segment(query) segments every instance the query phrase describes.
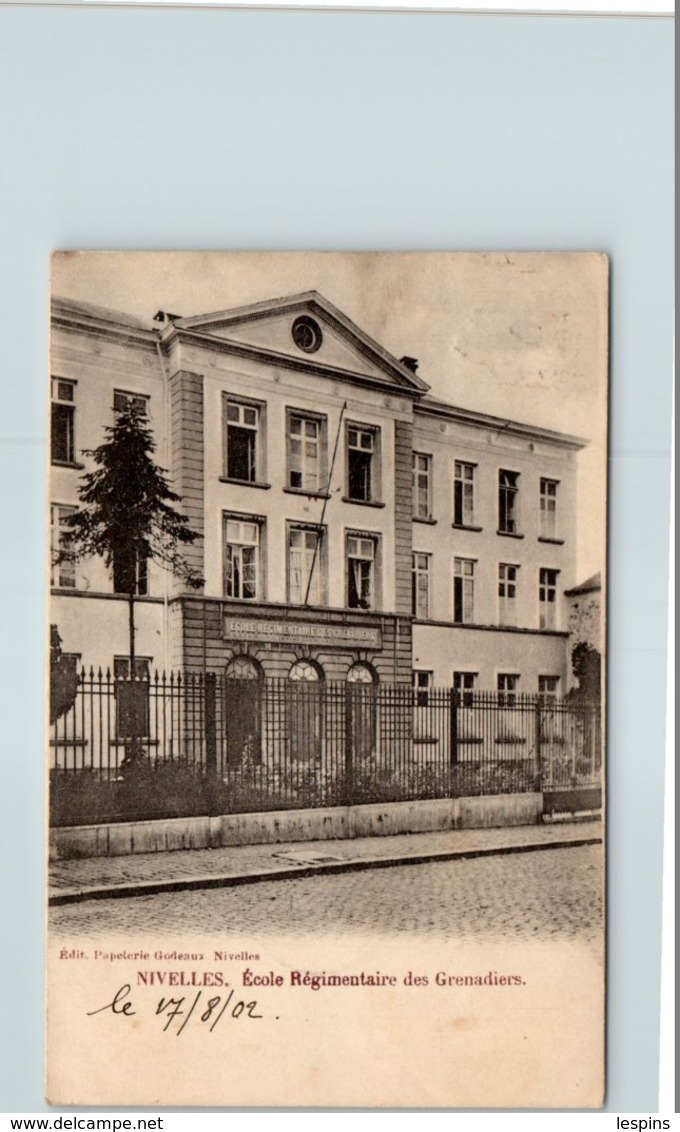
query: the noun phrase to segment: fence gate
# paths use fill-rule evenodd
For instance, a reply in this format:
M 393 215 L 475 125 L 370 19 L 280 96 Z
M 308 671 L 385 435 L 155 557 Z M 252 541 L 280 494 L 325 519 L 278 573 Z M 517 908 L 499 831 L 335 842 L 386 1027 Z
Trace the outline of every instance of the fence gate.
M 602 724 L 600 704 L 582 701 L 568 704 L 564 701 L 554 700 L 542 705 L 541 753 L 544 812 L 548 814 L 598 810 L 602 805 L 601 766 Z

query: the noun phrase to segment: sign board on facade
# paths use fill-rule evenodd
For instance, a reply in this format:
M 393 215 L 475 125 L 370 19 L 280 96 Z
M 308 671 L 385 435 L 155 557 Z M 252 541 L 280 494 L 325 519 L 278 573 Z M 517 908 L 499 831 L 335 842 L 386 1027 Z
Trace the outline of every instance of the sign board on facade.
M 382 635 L 379 627 L 317 624 L 298 621 L 245 618 L 237 618 L 226 616 L 224 629 L 225 637 L 248 641 L 281 643 L 288 642 L 303 643 L 312 645 L 362 647 L 377 649 L 382 648 Z

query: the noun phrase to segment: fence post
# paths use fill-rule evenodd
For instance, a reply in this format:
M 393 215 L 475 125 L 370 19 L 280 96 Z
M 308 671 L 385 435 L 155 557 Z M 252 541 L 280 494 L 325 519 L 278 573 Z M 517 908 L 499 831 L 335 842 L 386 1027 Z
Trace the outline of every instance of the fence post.
M 217 740 L 216 717 L 216 677 L 214 673 L 205 673 L 204 680 L 205 711 L 204 715 L 205 725 L 205 746 L 206 774 L 214 778 L 217 773 Z
M 537 694 L 535 704 L 535 740 L 536 762 L 536 774 L 539 781 L 539 789 L 543 789 L 543 773 L 541 751 L 542 710 L 542 696 Z
M 453 686 L 449 691 L 449 715 L 450 764 L 453 766 L 458 764 L 458 692 Z
M 345 683 L 344 688 L 345 710 L 344 730 L 345 736 L 345 788 L 346 804 L 350 806 L 353 802 L 353 765 L 354 759 L 353 694 L 354 686 L 350 683 Z

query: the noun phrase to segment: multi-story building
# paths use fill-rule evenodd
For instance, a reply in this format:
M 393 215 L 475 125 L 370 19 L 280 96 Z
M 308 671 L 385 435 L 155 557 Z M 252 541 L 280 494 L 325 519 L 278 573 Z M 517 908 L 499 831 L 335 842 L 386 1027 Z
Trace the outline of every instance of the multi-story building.
M 318 293 L 310 292 L 225 312 L 188 318 L 159 314 L 156 326 L 101 308 L 57 300 L 54 304 L 52 346 L 52 546 L 64 546 L 66 514 L 75 507 L 87 450 L 100 444 L 119 407 L 132 399 L 147 417 L 157 443 L 157 460 L 167 471 L 191 526 L 201 536 L 186 554 L 205 581 L 202 591 L 189 593 L 151 561 L 139 568 L 136 610 L 138 666 L 321 680 L 383 681 L 515 692 L 559 693 L 567 680 L 565 593 L 575 580 L 575 457 L 584 442 L 558 432 L 460 409 L 431 397 L 413 359 L 393 357 Z M 121 579 L 101 562 L 65 559 L 52 568 L 52 619 L 73 662 L 125 674 L 127 663 L 127 607 Z
M 455 685 L 460 690 L 488 689 L 504 692 L 561 692 L 565 679 L 565 620 L 562 595 L 572 576 L 575 553 L 575 455 L 583 442 L 555 432 L 463 410 L 424 395 L 414 410 L 414 475 L 421 481 L 420 495 L 414 499 L 413 532 L 414 603 L 413 666 L 420 684 Z M 429 500 L 426 505 L 422 484 L 429 480 Z

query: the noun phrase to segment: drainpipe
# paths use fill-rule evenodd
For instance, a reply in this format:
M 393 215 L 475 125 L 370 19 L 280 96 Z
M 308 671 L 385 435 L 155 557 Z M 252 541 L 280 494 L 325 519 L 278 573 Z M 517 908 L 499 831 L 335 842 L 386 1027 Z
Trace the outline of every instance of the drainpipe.
M 169 379 L 164 360 L 159 337 L 156 336 L 156 349 L 163 382 L 163 404 L 165 435 L 165 448 L 168 466 L 172 467 L 172 442 L 170 422 L 169 389 Z M 163 669 L 167 672 L 169 668 L 169 637 L 170 633 L 169 622 L 169 578 L 168 571 L 164 571 L 163 618 Z M 159 335 L 161 331 L 156 331 L 154 327 L 154 333 Z

